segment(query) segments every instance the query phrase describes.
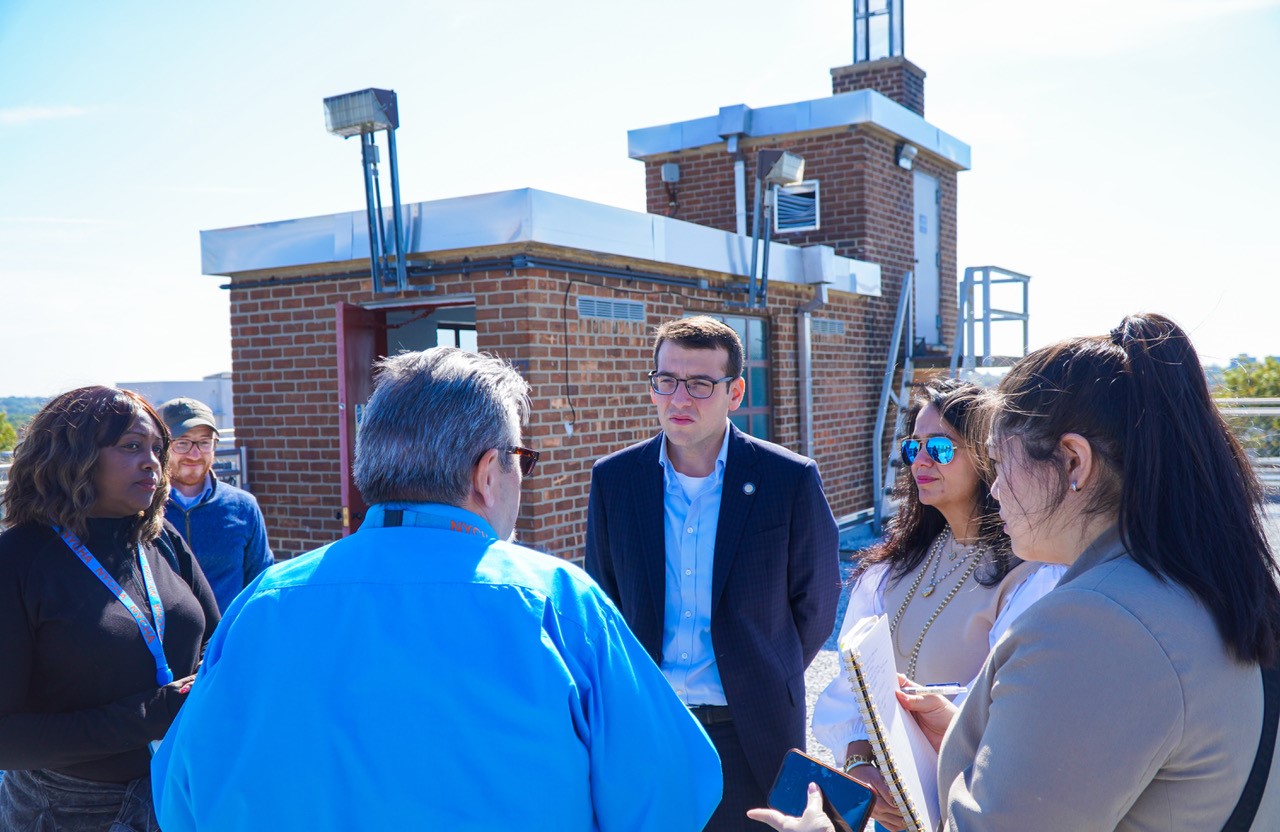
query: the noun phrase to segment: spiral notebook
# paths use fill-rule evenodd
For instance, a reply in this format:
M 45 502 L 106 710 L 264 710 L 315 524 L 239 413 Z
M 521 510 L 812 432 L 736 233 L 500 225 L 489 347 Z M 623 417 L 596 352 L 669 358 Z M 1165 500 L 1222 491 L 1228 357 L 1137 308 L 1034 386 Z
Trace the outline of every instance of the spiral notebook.
M 938 827 L 939 815 L 937 780 L 937 754 L 913 719 L 898 702 L 895 693 L 899 686 L 887 618 L 881 615 L 861 619 L 840 639 L 839 646 L 842 661 L 882 774 L 905 821 L 908 832 L 932 832 Z

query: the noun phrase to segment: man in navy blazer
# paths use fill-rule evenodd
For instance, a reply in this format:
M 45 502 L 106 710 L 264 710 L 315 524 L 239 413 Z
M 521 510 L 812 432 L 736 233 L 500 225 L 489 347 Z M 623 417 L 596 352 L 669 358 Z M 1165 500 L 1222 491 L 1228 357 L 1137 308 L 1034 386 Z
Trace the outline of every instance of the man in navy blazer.
M 742 344 L 733 330 L 715 318 L 697 317 L 666 322 L 657 331 L 650 385 L 663 433 L 599 460 L 593 468 L 586 539 L 585 568 L 609 594 L 678 695 L 701 722 L 721 755 L 725 794 L 707 830 L 747 830 L 746 809 L 765 805 L 767 792 L 788 748 L 805 746 L 805 670 L 833 629 L 840 586 L 837 529 L 814 461 L 742 433 L 728 421 L 728 413 L 740 406 L 745 391 Z

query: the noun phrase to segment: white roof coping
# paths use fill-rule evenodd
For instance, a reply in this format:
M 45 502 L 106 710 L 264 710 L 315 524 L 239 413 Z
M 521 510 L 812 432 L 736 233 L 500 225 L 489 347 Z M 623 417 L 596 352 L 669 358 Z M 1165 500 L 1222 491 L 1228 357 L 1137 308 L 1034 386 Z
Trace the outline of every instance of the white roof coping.
M 922 116 L 873 90 L 860 90 L 813 100 L 753 109 L 744 105 L 725 107 L 715 116 L 628 131 L 628 156 L 636 159 L 721 144 L 734 134 L 747 138 L 779 136 L 835 127 L 846 127 L 867 124 L 876 126 L 935 155 L 948 160 L 962 170 L 970 169 L 970 146 L 928 123 Z
M 750 271 L 751 238 L 654 214 L 637 212 L 534 189 L 523 189 L 402 205 L 402 220 L 409 256 L 524 242 L 547 244 L 687 268 L 747 277 Z M 369 259 L 369 238 L 366 212 L 360 211 L 200 232 L 203 274 L 229 276 L 239 273 Z M 797 247 L 774 241 L 770 249 L 770 281 L 803 284 L 826 282 L 832 289 L 864 295 L 880 295 L 880 266 L 836 255 L 827 247 Z M 384 211 L 387 240 L 394 240 L 391 209 Z

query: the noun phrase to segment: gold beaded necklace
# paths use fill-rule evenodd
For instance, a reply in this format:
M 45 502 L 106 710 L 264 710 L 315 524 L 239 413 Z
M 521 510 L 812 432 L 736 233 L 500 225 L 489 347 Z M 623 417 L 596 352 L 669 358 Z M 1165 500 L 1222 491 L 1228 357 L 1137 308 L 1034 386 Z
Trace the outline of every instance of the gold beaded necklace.
M 952 538 L 952 533 L 948 524 L 936 539 L 930 550 L 930 554 L 923 564 L 906 597 L 898 609 L 889 627 L 898 653 L 902 653 L 898 638 L 898 628 L 908 606 L 913 599 L 932 563 L 934 578 L 930 586 L 920 597 L 926 597 L 932 594 L 938 583 L 944 580 L 972 555 L 971 559 L 960 578 L 948 592 L 930 616 L 916 639 L 908 658 L 907 677 L 914 680 L 919 654 L 926 634 L 945 608 L 952 600 L 976 569 L 987 549 L 970 548 L 968 553 L 939 579 L 936 574 L 941 563 L 942 551 L 948 539 Z
M 948 560 L 954 562 L 943 575 L 939 576 L 938 571 L 942 564 L 941 549 L 936 543 L 930 558 L 933 562 L 932 575 L 928 583 L 921 593 L 921 597 L 931 597 L 940 582 L 944 581 L 962 565 L 977 550 L 976 546 L 965 547 L 964 554 L 957 560 L 958 553 L 955 548 L 960 545 L 949 532 L 948 526 L 948 534 L 940 536 L 939 540 L 945 542 L 949 537 L 953 545 Z

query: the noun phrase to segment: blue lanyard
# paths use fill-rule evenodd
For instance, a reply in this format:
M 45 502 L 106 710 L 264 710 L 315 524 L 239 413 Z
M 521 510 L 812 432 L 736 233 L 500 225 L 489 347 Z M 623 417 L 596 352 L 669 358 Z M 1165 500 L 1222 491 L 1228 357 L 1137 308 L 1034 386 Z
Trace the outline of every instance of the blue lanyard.
M 157 684 L 163 686 L 175 680 L 164 655 L 163 640 L 165 629 L 165 612 L 156 588 L 148 561 L 143 554 L 141 545 L 137 545 L 137 555 L 141 568 L 144 583 L 155 624 L 154 629 L 139 607 L 118 583 L 89 551 L 73 532 L 54 527 L 64 542 L 132 615 L 155 661 Z

